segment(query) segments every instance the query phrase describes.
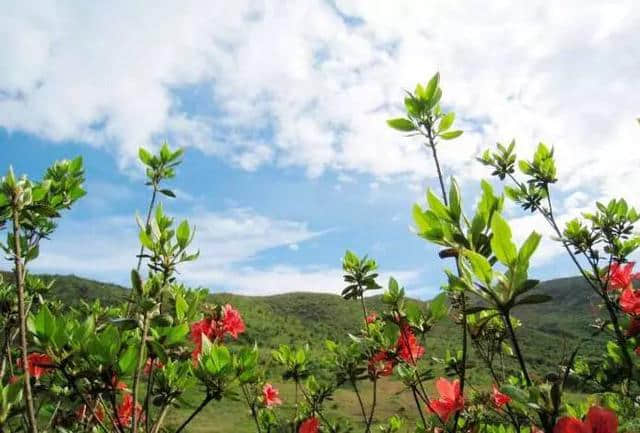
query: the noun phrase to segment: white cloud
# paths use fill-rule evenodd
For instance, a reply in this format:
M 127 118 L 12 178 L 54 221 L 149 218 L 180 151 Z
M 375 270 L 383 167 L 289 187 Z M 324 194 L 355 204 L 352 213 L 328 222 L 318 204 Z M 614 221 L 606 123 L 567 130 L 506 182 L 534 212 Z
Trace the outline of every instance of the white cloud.
M 137 147 L 163 136 L 225 158 L 249 171 L 263 164 L 299 165 L 315 176 L 327 168 L 385 176 L 409 173 L 420 177 L 434 173 L 418 142 L 405 139 L 387 128 L 383 120 L 400 112 L 401 91 L 439 69 L 443 73 L 444 103 L 459 112 L 459 123 L 467 132 L 459 141 L 441 147 L 444 164 L 464 178 L 485 172 L 470 158 L 480 147 L 516 136 L 526 151 L 542 138 L 556 145 L 562 174 L 568 181 L 566 188 L 591 187 L 611 194 L 622 179 L 634 178 L 640 154 L 640 133 L 634 121 L 639 109 L 630 95 L 640 93 L 637 59 L 640 55 L 640 13 L 632 0 L 601 4 L 533 2 L 518 8 L 499 0 L 471 12 L 466 2 L 452 2 L 442 9 L 431 2 L 337 2 L 337 9 L 328 2 L 235 2 L 213 7 L 208 2 L 156 2 L 153 7 L 124 1 L 113 3 L 11 3 L 3 12 L 0 23 L 7 36 L 0 41 L 0 126 L 24 130 L 55 140 L 73 139 L 111 148 L 124 166 L 131 161 Z M 216 107 L 214 114 L 197 106 L 185 108 L 173 90 L 206 83 L 210 91 L 199 92 L 199 105 Z M 335 9 L 356 23 L 350 25 Z
M 555 146 L 559 169 L 563 218 L 593 200 L 617 195 L 640 196 L 640 129 L 635 121 L 640 109 L 634 95 L 640 94 L 640 32 L 640 10 L 633 0 L 607 2 L 531 2 L 518 6 L 498 0 L 474 9 L 466 2 L 454 1 L 441 8 L 433 1 L 359 2 L 278 2 L 240 1 L 217 4 L 196 0 L 183 2 L 157 1 L 154 6 L 126 1 L 103 3 L 12 2 L 3 8 L 0 23 L 0 127 L 29 132 L 51 140 L 73 140 L 111 149 L 123 168 L 132 163 L 137 147 L 168 137 L 173 143 L 195 147 L 249 171 L 266 164 L 302 166 L 313 177 L 328 169 L 337 170 L 341 184 L 357 173 L 373 174 L 376 185 L 391 177 L 404 177 L 414 188 L 435 172 L 420 142 L 408 139 L 387 128 L 384 119 L 401 113 L 402 91 L 438 70 L 442 73 L 445 108 L 457 111 L 459 126 L 467 132 L 457 141 L 440 146 L 446 172 L 471 181 L 488 173 L 471 157 L 483 147 L 516 137 L 521 155 L 529 155 L 539 139 Z M 248 250 L 255 254 L 277 241 L 255 231 L 245 239 L 250 248 L 219 252 L 241 260 Z M 180 89 L 202 87 L 195 106 L 180 101 Z M 540 223 L 526 215 L 514 221 L 519 235 Z M 302 242 L 293 234 L 309 235 L 286 227 L 277 239 L 287 244 Z M 204 234 L 216 241 L 215 229 Z

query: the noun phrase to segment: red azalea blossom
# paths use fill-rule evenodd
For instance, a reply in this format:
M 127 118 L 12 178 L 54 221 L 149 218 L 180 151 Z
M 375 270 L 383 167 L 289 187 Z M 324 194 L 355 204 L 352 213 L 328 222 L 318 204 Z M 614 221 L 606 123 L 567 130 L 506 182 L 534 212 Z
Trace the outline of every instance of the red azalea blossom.
M 554 428 L 553 433 L 617 433 L 618 425 L 617 415 L 613 411 L 596 406 L 592 406 L 588 412 L 585 420 L 583 421 L 573 417 L 563 417 L 559 419 Z
M 376 377 L 383 376 L 390 376 L 393 372 L 394 364 L 392 356 L 388 352 L 384 351 L 379 351 L 369 360 L 368 367 L 369 374 Z
M 318 419 L 315 417 L 310 417 L 301 423 L 299 428 L 298 433 L 318 433 L 319 423 Z
M 53 370 L 52 363 L 53 365 L 53 361 L 48 355 L 40 353 L 34 352 L 27 356 L 28 371 L 31 376 L 37 379 Z M 22 358 L 18 358 L 17 365 L 19 368 L 23 368 Z
M 640 315 L 640 290 L 637 291 L 629 287 L 623 291 L 621 295 L 619 300 L 619 304 L 621 308 L 625 313 L 629 314 Z
M 366 318 L 366 323 L 369 324 L 373 323 L 377 320 L 378 316 L 376 312 L 371 312 Z
M 150 375 L 154 367 L 155 368 L 160 369 L 164 368 L 164 364 L 158 359 L 156 359 L 148 358 L 144 366 L 143 372 L 146 376 Z
M 608 289 L 626 289 L 632 287 L 632 282 L 640 277 L 640 274 L 636 273 L 632 273 L 635 262 L 629 262 L 625 264 L 622 264 L 618 262 L 613 262 L 609 269 L 608 276 Z
M 103 409 L 101 405 L 98 405 L 94 408 L 95 418 L 89 409 L 86 404 L 83 404 L 77 408 L 75 412 L 76 419 L 80 422 L 84 422 L 87 417 L 90 417 L 92 421 L 96 418 L 99 422 L 103 422 L 105 414 Z
M 234 309 L 230 304 L 224 306 L 222 311 L 223 315 L 219 321 L 212 318 L 205 318 L 197 322 L 192 323 L 190 329 L 190 336 L 196 347 L 192 353 L 193 362 L 196 363 L 201 352 L 202 338 L 203 334 L 212 341 L 222 340 L 225 334 L 229 334 L 236 340 L 239 334 L 245 332 L 245 325 L 238 311 Z
M 492 401 L 496 407 L 500 408 L 505 405 L 510 403 L 512 398 L 505 394 L 500 392 L 499 388 L 494 384 L 492 390 Z
M 449 419 L 451 415 L 463 409 L 464 407 L 464 398 L 460 391 L 460 383 L 457 379 L 451 382 L 444 378 L 439 378 L 435 384 L 440 396 L 439 400 L 433 400 L 427 405 L 427 409 L 433 413 L 436 413 L 445 423 Z
M 235 339 L 237 339 L 239 334 L 245 332 L 245 325 L 238 311 L 233 309 L 231 305 L 227 304 L 224 308 L 223 325 L 224 332 L 228 333 Z
M 266 406 L 269 407 L 282 404 L 281 398 L 280 400 L 279 395 L 279 391 L 275 388 L 269 383 L 268 383 L 263 386 L 262 391 L 263 401 Z
M 397 344 L 397 352 L 399 357 L 409 364 L 413 364 L 424 355 L 425 349 L 418 342 L 415 336 L 408 325 L 403 325 Z
M 121 426 L 130 427 L 133 414 L 134 414 L 134 406 L 133 397 L 129 394 L 125 394 L 121 403 L 117 409 L 117 418 L 118 422 Z M 136 417 L 139 422 L 144 419 L 143 411 L 142 406 L 138 403 L 136 403 L 135 406 Z

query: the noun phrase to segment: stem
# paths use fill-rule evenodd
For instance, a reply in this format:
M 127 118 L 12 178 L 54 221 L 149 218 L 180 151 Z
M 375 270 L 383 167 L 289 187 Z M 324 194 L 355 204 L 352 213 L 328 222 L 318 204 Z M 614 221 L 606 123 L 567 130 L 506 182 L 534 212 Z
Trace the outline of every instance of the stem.
M 151 199 L 149 205 L 146 218 L 145 225 L 145 229 L 148 228 L 156 198 L 157 194 L 157 190 L 158 186 L 155 182 L 153 185 L 153 191 Z M 142 255 L 144 252 L 145 247 L 142 245 L 139 253 L 137 266 L 136 270 L 139 271 L 141 267 L 142 259 Z
M 175 432 L 176 433 L 180 433 L 192 420 L 196 416 L 201 412 L 204 408 L 213 398 L 210 394 L 207 393 L 205 397 L 201 403 L 191 414 L 180 426 Z
M 20 232 L 20 219 L 15 200 L 12 213 L 13 221 L 14 255 L 14 271 L 18 293 L 19 323 L 19 327 L 21 351 L 21 357 L 24 374 L 24 388 L 27 417 L 28 431 L 31 433 L 38 433 L 33 397 L 30 381 L 27 353 L 28 349 L 26 323 L 24 269 L 21 255 Z
M 532 385 L 523 356 L 520 349 L 519 344 L 512 325 L 510 321 L 509 313 L 501 312 L 505 325 L 509 331 L 513 346 L 526 382 L 528 387 Z
M 165 404 L 162 408 L 159 415 L 150 432 L 151 433 L 157 433 L 157 432 L 163 423 L 166 415 L 169 409 L 169 404 Z
M 364 300 L 364 296 L 362 292 L 360 299 L 362 308 L 364 324 L 368 335 L 369 335 L 369 328 L 367 320 L 367 313 Z
M 443 203 L 448 206 L 448 202 L 446 190 L 444 183 L 444 179 L 437 154 L 436 147 L 435 139 L 431 129 L 431 124 L 427 129 L 427 137 L 429 141 L 429 146 L 432 150 L 432 153 L 436 167 L 439 181 L 442 193 Z
M 261 430 L 259 422 L 257 417 L 257 413 L 255 409 L 255 402 L 256 401 L 252 402 L 249 397 L 249 394 L 246 388 L 246 385 L 243 385 L 241 388 L 243 392 L 246 402 L 249 407 L 257 429 L 257 433 L 261 433 Z
M 153 371 L 156 357 L 151 357 L 151 364 L 147 382 L 147 387 L 145 399 L 145 430 L 147 433 L 150 432 L 150 414 L 149 410 L 150 404 L 150 399 L 152 391 L 154 378 L 154 371 Z
M 376 407 L 377 399 L 377 376 L 373 381 L 372 402 L 370 413 L 367 423 L 365 433 L 369 432 L 370 430 L 373 419 L 374 412 Z
M 413 397 L 417 408 L 424 427 L 426 428 L 427 424 L 419 401 L 417 397 L 415 385 L 412 385 L 411 388 Z
M 148 326 L 147 311 L 143 315 L 143 324 L 142 337 L 139 349 L 138 356 L 137 366 L 134 375 L 133 379 L 132 392 L 132 397 L 134 406 L 132 428 L 132 433 L 137 433 L 138 415 L 138 411 L 135 410 L 135 406 L 137 403 L 138 385 L 139 383 L 141 370 L 145 361 L 146 361 L 145 356 L 146 342 L 148 331 Z
M 367 417 L 363 402 L 360 395 L 357 385 L 353 377 L 350 381 L 354 390 L 356 394 L 357 398 L 361 411 L 361 412 L 365 425 L 368 424 L 368 417 Z M 365 433 L 368 432 L 368 427 L 365 432 Z

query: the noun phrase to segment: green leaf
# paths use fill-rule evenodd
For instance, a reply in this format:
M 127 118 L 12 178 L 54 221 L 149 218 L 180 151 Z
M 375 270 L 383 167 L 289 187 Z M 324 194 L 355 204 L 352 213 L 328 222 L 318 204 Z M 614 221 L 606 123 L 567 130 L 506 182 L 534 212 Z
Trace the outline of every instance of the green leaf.
M 159 192 L 166 196 L 173 198 L 177 197 L 176 196 L 175 193 L 171 190 L 167 189 L 163 189 L 159 190 Z
M 187 221 L 183 220 L 178 227 L 176 233 L 176 238 L 180 247 L 183 249 L 186 247 L 190 239 L 190 229 Z
M 541 235 L 534 231 L 529 236 L 522 245 L 518 253 L 518 261 L 523 265 L 528 263 L 531 257 L 537 248 L 541 239 Z
M 440 76 L 438 71 L 431 79 L 430 79 L 426 87 L 424 92 L 424 96 L 426 100 L 430 100 L 434 95 L 438 87 Z
M 511 229 L 507 223 L 499 213 L 495 213 L 492 219 L 491 226 L 493 233 L 491 241 L 491 247 L 493 252 L 498 260 L 505 265 L 509 266 L 513 264 L 517 257 L 515 244 L 511 240 L 512 236 Z
M 450 112 L 441 118 L 438 128 L 438 133 L 444 132 L 445 131 L 451 127 L 454 122 L 455 118 L 455 114 L 454 112 Z
M 126 350 L 120 357 L 118 361 L 118 366 L 122 375 L 128 375 L 132 373 L 136 366 L 137 356 L 137 345 L 130 345 Z
M 488 285 L 492 281 L 493 277 L 493 273 L 491 265 L 487 259 L 483 256 L 473 251 L 468 250 L 464 250 L 464 256 L 468 259 L 472 269 L 473 273 L 481 280 Z
M 412 122 L 405 118 L 396 118 L 387 120 L 387 124 L 391 127 L 397 130 L 405 132 L 410 132 L 416 130 Z
M 427 192 L 427 203 L 429 204 L 430 210 L 434 213 L 440 218 L 450 221 L 451 217 L 448 209 L 440 199 L 439 197 L 435 195 L 430 188 Z
M 454 139 L 458 137 L 463 134 L 463 130 L 456 130 L 452 131 L 444 132 L 440 134 L 438 136 L 444 140 L 449 140 Z
M 150 152 L 149 152 L 145 149 L 141 147 L 140 146 L 138 154 L 140 161 L 149 166 L 151 162 L 152 158 L 152 156 Z

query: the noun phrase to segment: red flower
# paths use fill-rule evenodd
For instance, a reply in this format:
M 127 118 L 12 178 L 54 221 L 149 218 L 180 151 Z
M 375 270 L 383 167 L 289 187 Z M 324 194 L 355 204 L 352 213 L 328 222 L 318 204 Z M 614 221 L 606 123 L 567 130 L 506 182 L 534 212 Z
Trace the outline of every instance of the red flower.
M 461 410 L 464 408 L 464 398 L 460 391 L 460 383 L 457 379 L 451 382 L 443 378 L 439 378 L 435 384 L 440 396 L 439 400 L 433 400 L 427 405 L 427 409 L 433 413 L 435 413 L 446 423 L 452 414 Z
M 122 426 L 129 427 L 131 424 L 131 420 L 134 413 L 134 403 L 131 394 L 125 394 L 120 405 L 118 406 L 117 411 L 117 417 L 118 423 Z M 143 419 L 143 412 L 142 408 L 140 404 L 136 402 L 135 407 L 136 420 L 140 421 Z
M 397 352 L 399 357 L 409 364 L 413 364 L 424 355 L 425 351 L 423 347 L 418 342 L 408 325 L 403 325 L 400 336 L 397 343 Z
M 245 332 L 245 325 L 238 311 L 233 309 L 231 305 L 227 304 L 224 308 L 223 325 L 224 332 L 228 333 L 235 339 L 237 339 L 239 334 Z
M 628 314 L 640 315 L 640 291 L 637 291 L 629 287 L 624 290 L 621 295 L 619 301 L 620 306 L 623 311 Z
M 640 277 L 640 274 L 632 273 L 635 262 L 629 262 L 625 264 L 621 264 L 618 262 L 614 262 L 610 267 L 608 273 L 608 289 L 626 289 L 632 287 L 632 282 Z
M 632 337 L 640 334 L 640 317 L 635 317 L 631 319 L 629 326 L 626 332 L 626 335 Z
M 160 369 L 164 368 L 164 364 L 158 359 L 156 359 L 148 358 L 144 366 L 143 372 L 146 376 L 150 375 L 154 367 L 155 368 Z
M 33 377 L 37 379 L 53 370 L 53 361 L 48 355 L 40 353 L 34 352 L 27 355 L 27 366 L 29 374 Z M 18 358 L 17 365 L 19 368 L 23 368 L 22 358 Z
M 554 428 L 553 433 L 617 433 L 618 425 L 617 415 L 613 411 L 592 405 L 587 414 L 586 419 L 582 421 L 572 417 L 563 417 L 559 419 Z
M 383 376 L 387 376 L 391 375 L 393 371 L 394 365 L 393 359 L 388 352 L 384 351 L 378 351 L 369 361 L 368 366 L 368 370 L 370 375 L 376 377 Z
M 298 433 L 318 433 L 319 423 L 319 422 L 317 418 L 312 416 L 301 423 L 299 428 Z
M 499 388 L 494 384 L 492 388 L 492 401 L 496 407 L 500 408 L 505 405 L 510 403 L 512 398 L 505 394 L 500 392 Z
M 16 375 L 13 375 L 9 377 L 8 382 L 9 384 L 13 384 L 17 383 L 20 379 L 20 377 Z
M 371 312 L 366 318 L 366 323 L 369 324 L 373 323 L 377 320 L 378 316 L 376 312 Z
M 279 395 L 279 391 L 275 388 L 269 383 L 268 383 L 263 386 L 262 391 L 262 395 L 264 404 L 268 407 L 272 407 L 273 406 L 282 404 L 281 398 L 280 400 Z

